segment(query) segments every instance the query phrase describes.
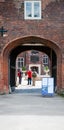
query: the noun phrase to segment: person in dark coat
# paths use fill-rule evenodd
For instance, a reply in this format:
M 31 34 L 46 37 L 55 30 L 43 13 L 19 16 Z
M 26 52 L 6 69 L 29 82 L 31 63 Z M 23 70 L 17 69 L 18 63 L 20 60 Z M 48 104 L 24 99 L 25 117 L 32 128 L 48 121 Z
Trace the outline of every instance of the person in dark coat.
M 18 70 L 18 72 L 19 84 L 21 84 L 22 76 L 22 74 L 20 70 Z

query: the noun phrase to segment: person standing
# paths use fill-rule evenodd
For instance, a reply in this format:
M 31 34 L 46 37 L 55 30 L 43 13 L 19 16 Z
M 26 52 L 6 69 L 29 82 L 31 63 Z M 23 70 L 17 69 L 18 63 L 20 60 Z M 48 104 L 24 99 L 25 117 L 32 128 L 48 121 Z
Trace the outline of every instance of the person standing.
M 22 74 L 20 70 L 18 70 L 18 72 L 19 84 L 21 84 Z
M 27 73 L 28 79 L 28 86 L 30 84 L 31 86 L 32 76 L 32 71 L 30 70 L 29 69 Z

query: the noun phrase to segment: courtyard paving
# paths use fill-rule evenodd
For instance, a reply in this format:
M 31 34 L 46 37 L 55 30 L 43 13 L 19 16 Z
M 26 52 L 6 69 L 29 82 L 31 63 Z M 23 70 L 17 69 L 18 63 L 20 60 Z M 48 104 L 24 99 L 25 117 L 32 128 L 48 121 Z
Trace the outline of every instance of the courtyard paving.
M 28 92 L 28 90 L 32 90 L 30 89 L 37 90 L 42 88 L 38 85 L 42 83 L 40 82 L 36 83 L 35 89 L 33 86 L 27 86 L 26 83 L 28 82 L 24 82 L 23 85 L 18 85 L 20 86 L 16 87 L 15 92 L 14 92 L 10 94 L 0 95 L 0 130 L 44 130 L 42 129 L 47 130 L 64 130 L 64 98 L 61 97 L 56 94 L 53 95 L 55 96 L 49 97 L 43 97 L 40 91 L 33 91 Z M 23 91 L 24 90 L 26 90 L 27 88 L 27 91 Z M 36 87 L 38 86 L 40 87 Z

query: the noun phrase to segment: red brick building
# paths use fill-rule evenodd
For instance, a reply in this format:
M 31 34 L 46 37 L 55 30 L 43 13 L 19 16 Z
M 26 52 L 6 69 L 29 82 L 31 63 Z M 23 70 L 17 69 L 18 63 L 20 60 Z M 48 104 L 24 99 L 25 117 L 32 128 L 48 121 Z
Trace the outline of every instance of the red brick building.
M 62 89 L 64 89 L 64 0 L 42 0 L 36 1 L 38 0 L 33 1 L 17 0 L 0 0 L 0 42 L 0 93 L 8 93 L 9 91 L 9 86 L 13 87 L 14 85 L 15 87 L 15 64 L 17 56 L 22 52 L 29 50 L 36 50 L 45 53 L 49 56 L 51 63 L 51 70 L 53 78 L 54 76 L 55 86 L 57 86 L 57 91 L 59 91 Z M 5 34 L 7 35 L 2 35 Z
M 45 66 L 49 66 L 48 67 L 50 71 L 50 75 L 51 73 L 51 67 L 50 60 L 48 56 L 48 55 L 45 54 L 45 53 L 34 50 L 29 50 L 31 51 L 26 51 L 22 53 L 21 53 L 17 56 L 16 63 L 16 76 L 17 74 L 19 69 L 22 70 L 23 68 L 26 69 L 25 71 L 29 70 L 30 68 L 33 72 L 35 70 L 36 71 L 38 75 L 44 75 L 45 74 L 44 70 Z

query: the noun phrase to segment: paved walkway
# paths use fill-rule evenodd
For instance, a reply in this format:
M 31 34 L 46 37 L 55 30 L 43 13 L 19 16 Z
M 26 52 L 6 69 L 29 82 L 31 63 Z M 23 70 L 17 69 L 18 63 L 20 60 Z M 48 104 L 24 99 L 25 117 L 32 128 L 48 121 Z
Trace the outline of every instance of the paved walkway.
M 19 86 L 15 89 L 35 89 L 43 87 L 42 86 L 42 81 L 40 80 L 35 82 L 35 86 L 32 86 L 32 83 L 31 85 L 27 85 L 28 82 L 27 79 L 26 80 L 24 76 L 22 79 L 22 81 L 21 85 L 17 85 Z
M 61 117 L 52 116 L 54 117 L 50 116 L 5 116 L 7 117 L 0 116 L 0 130 L 64 130 L 64 117 L 59 116 Z
M 18 93 L 20 94 L 16 93 L 15 94 L 3 95 L 0 96 L 0 130 L 64 130 L 64 99 L 56 95 L 57 96 L 51 97 L 45 97 L 45 98 L 43 97 L 39 94 L 34 93 L 32 94 L 28 94 L 22 93 L 24 94 Z
M 61 97 L 57 95 L 55 95 L 52 97 L 43 97 L 40 92 L 30 93 L 22 93 L 22 90 L 26 89 L 26 87 L 29 88 L 30 91 L 32 86 L 28 86 L 24 83 L 28 83 L 26 82 L 27 81 L 23 82 L 23 85 L 19 85 L 17 89 L 16 87 L 16 91 L 20 91 L 19 92 L 15 92 L 10 94 L 4 95 L 0 95 L 0 130 L 52 130 L 64 130 L 64 98 Z M 39 90 L 41 86 L 38 85 L 38 83 L 37 84 L 35 87 L 36 88 L 38 86 L 37 90 L 38 88 Z M 39 82 L 40 85 L 42 83 L 40 82 Z
M 25 77 L 22 78 L 22 83 L 15 88 L 15 93 L 33 93 L 38 92 L 36 93 L 41 93 L 42 83 L 42 81 L 40 80 L 35 82 L 35 86 L 34 87 L 31 83 L 31 85 L 27 85 L 28 82 L 26 78 L 25 80 Z

